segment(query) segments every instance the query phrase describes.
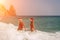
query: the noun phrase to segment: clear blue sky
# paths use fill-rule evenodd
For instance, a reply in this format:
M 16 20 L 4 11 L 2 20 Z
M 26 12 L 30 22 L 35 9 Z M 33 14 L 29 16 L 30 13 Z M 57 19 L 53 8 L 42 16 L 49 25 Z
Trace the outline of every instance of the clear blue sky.
M 59 16 L 60 14 L 60 0 L 10 0 L 6 1 L 9 2 L 14 5 L 14 6 L 16 9 L 17 15 L 21 15 L 26 16 L 26 15 L 31 16 L 29 15 L 33 16 L 31 15 L 40 16 L 45 15 L 43 16 L 48 15 L 46 16 L 50 15 L 54 15 Z

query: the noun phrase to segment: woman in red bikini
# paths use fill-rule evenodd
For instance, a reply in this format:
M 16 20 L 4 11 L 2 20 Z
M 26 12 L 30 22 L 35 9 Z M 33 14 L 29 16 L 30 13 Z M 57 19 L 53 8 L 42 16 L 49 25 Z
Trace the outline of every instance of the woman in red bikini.
M 22 19 L 23 18 L 19 18 L 19 23 L 18 30 L 25 30 L 25 26 Z
M 32 33 L 35 29 L 34 26 L 34 19 L 32 18 L 30 18 L 30 29 Z

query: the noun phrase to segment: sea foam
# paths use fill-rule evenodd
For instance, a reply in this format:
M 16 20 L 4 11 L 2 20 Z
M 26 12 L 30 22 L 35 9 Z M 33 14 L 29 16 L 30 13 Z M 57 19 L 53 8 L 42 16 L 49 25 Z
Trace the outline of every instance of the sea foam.
M 45 32 L 37 30 L 33 32 L 29 31 L 19 31 L 17 30 L 17 26 L 14 25 L 10 23 L 9 24 L 1 22 L 0 23 L 0 40 L 60 40 L 60 32 L 51 33 L 47 32 Z

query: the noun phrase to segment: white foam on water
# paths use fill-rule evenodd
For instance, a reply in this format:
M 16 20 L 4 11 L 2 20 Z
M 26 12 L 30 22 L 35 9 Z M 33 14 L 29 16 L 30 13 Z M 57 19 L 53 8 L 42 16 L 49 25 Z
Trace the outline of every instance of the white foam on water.
M 60 32 L 52 33 L 44 32 L 36 30 L 35 32 L 25 31 L 17 31 L 17 26 L 14 25 L 10 23 L 9 24 L 1 22 L 0 23 L 0 40 L 60 40 Z

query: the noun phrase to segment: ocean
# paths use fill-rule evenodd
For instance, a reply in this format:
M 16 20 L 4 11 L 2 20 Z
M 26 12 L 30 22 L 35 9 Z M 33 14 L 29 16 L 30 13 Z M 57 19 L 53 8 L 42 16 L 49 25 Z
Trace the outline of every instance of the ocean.
M 21 17 L 23 18 L 23 22 L 24 22 L 26 28 L 29 28 L 30 26 L 30 22 L 29 18 L 33 17 L 34 19 L 35 30 L 36 31 L 32 32 L 29 30 L 25 30 L 27 31 L 23 30 L 18 30 L 20 31 L 17 30 L 18 26 L 13 24 L 13 23 L 8 23 L 4 22 L 1 21 L 0 24 L 0 40 L 60 40 L 60 16 L 30 16 L 32 17 L 26 16 L 28 17 Z M 12 18 L 11 21 L 12 22 L 12 21 L 12 19 L 14 23 L 15 22 L 17 25 L 18 23 L 17 24 L 17 19 L 13 18 L 16 20 L 16 22 L 13 20 Z M 20 17 L 20 16 L 19 15 L 19 17 Z M 8 19 L 8 21 L 9 21 L 9 20 Z
M 30 26 L 30 22 L 29 18 L 33 17 L 34 19 L 35 29 L 37 29 L 41 31 L 51 32 L 55 32 L 60 31 L 60 16 L 26 16 L 28 17 L 23 17 L 23 21 L 25 22 L 25 26 L 28 27 Z

